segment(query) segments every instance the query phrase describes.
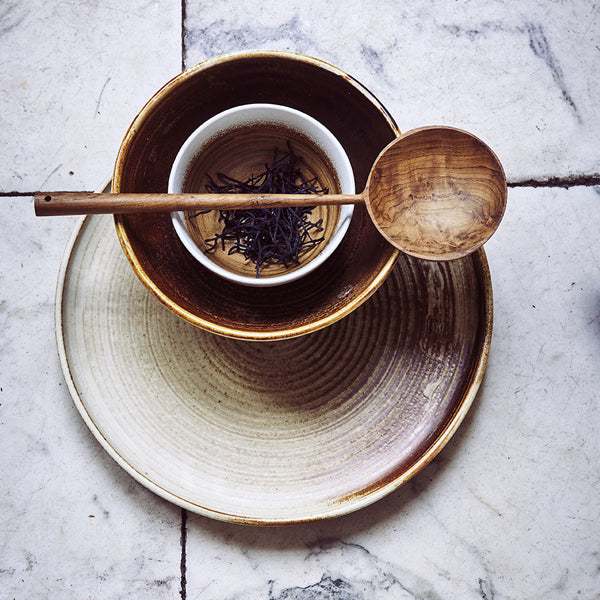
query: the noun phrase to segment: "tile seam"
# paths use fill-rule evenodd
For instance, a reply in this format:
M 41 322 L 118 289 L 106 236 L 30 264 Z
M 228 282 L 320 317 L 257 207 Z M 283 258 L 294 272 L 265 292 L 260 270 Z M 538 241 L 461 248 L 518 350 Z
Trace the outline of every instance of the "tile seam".
M 180 542 L 181 548 L 180 571 L 180 594 L 181 600 L 186 600 L 187 596 L 187 510 L 183 508 L 181 510 L 181 523 Z
M 560 188 L 581 187 L 594 187 L 600 185 L 600 174 L 592 175 L 576 175 L 565 177 L 551 177 L 543 179 L 532 179 L 512 181 L 508 181 L 507 185 L 512 188 L 523 187 L 545 187 L 549 188 L 556 187 Z
M 181 507 L 181 519 L 180 542 L 181 547 L 180 566 L 180 594 L 181 600 L 187 600 L 187 510 Z M 181 29 L 180 33 L 181 39 L 180 44 L 181 64 L 180 62 L 181 72 L 185 71 L 186 66 L 186 0 L 181 0 Z
M 545 179 L 533 179 L 507 181 L 507 187 L 512 188 L 543 187 L 548 188 L 594 187 L 600 186 L 600 175 L 593 175 L 589 176 L 553 177 Z M 40 191 L 20 191 L 14 190 L 5 192 L 0 191 L 0 197 L 32 197 Z M 97 190 L 88 189 L 86 190 L 53 190 L 53 193 L 67 192 L 74 193 L 92 193 Z
M 186 21 L 186 0 L 182 0 L 181 3 L 181 72 L 185 71 L 186 67 L 186 44 L 185 40 L 187 32 L 185 23 Z

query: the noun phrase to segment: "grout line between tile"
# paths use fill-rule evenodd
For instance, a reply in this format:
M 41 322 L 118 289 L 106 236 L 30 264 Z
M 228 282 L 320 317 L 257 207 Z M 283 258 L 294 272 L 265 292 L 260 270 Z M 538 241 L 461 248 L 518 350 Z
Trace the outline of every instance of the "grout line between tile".
M 181 510 L 181 525 L 180 542 L 181 548 L 180 571 L 180 592 L 181 600 L 186 600 L 187 596 L 187 510 L 183 508 Z
M 600 186 L 600 175 L 580 175 L 582 176 L 559 177 L 551 177 L 547 179 L 532 179 L 526 180 L 506 181 L 509 188 L 533 187 L 552 188 L 593 187 Z M 40 191 L 16 191 L 0 192 L 0 197 L 32 197 Z M 63 191 L 74 193 L 92 193 L 97 190 L 52 190 L 53 193 L 59 193 Z
M 180 594 L 181 600 L 187 600 L 187 509 L 181 508 L 181 520 L 180 543 L 181 547 L 180 568 Z M 186 0 L 181 0 L 181 45 L 180 49 L 181 57 L 181 72 L 185 71 L 186 67 L 186 14 Z
M 516 188 L 521 187 L 545 187 L 549 188 L 556 187 L 560 188 L 583 187 L 592 187 L 600 185 L 600 175 L 595 174 L 593 175 L 577 175 L 566 177 L 551 177 L 547 179 L 535 179 L 512 181 L 507 182 L 508 187 Z
M 186 44 L 185 40 L 187 31 L 185 23 L 186 19 L 186 0 L 181 0 L 181 72 L 185 71 L 186 67 Z

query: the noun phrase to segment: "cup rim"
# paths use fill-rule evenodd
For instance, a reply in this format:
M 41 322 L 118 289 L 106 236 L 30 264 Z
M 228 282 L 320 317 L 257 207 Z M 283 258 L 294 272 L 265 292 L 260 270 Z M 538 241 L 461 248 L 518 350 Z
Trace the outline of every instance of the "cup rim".
M 176 193 L 182 191 L 178 183 L 185 174 L 184 161 L 197 153 L 220 133 L 248 123 L 270 120 L 289 126 L 284 117 L 292 117 L 292 122 L 305 124 L 318 138 L 317 143 L 333 164 L 340 183 L 340 192 L 346 194 L 355 194 L 354 172 L 346 152 L 339 141 L 328 128 L 313 117 L 299 110 L 280 104 L 262 102 L 239 105 L 220 112 L 204 122 L 193 131 L 184 142 L 176 156 L 169 175 L 168 193 Z M 335 232 L 318 255 L 304 265 L 283 274 L 271 277 L 254 277 L 237 274 L 222 267 L 216 263 L 199 248 L 190 235 L 185 224 L 185 213 L 181 211 L 171 212 L 172 224 L 180 240 L 191 255 L 205 267 L 214 273 L 234 283 L 255 287 L 269 287 L 281 285 L 295 281 L 311 273 L 326 261 L 337 248 L 348 230 L 354 210 L 354 204 L 345 204 L 340 206 L 340 212 Z M 222 128 L 218 125 L 229 120 L 229 124 Z M 264 117 L 266 112 L 270 113 L 268 117 Z

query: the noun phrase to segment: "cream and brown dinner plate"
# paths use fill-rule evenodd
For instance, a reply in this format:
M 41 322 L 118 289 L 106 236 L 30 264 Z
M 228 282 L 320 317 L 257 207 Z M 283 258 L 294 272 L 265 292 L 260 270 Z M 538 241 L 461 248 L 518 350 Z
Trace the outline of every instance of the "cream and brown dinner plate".
M 112 458 L 142 484 L 173 503 L 206 516 L 227 521 L 264 525 L 286 524 L 333 517 L 364 507 L 395 489 L 425 466 L 446 444 L 467 413 L 481 381 L 488 354 L 492 323 L 492 298 L 490 276 L 483 250 L 457 262 L 431 263 L 402 255 L 385 283 L 364 305 L 343 319 L 319 331 L 289 340 L 261 342 L 239 340 L 210 333 L 181 319 L 157 300 L 137 278 L 120 248 L 111 216 L 88 216 L 73 236 L 63 263 L 57 297 L 57 337 L 62 364 L 74 401 L 88 427 Z

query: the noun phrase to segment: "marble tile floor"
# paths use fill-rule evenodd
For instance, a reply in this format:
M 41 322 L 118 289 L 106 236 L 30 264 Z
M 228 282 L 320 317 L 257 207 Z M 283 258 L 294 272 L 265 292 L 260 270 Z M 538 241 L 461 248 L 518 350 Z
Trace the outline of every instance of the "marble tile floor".
M 600 5 L 587 1 L 354 1 L 345 2 L 226 0 L 216 3 L 165 0 L 29 2 L 5 1 L 0 9 L 1 234 L 0 239 L 0 585 L 1 598 L 180 598 L 184 600 L 460 599 L 473 600 L 592 600 L 600 598 L 600 444 L 598 435 L 600 394 L 600 252 L 596 244 L 600 225 L 600 82 Z M 509 206 L 501 228 L 486 246 L 494 288 L 494 336 L 485 379 L 469 415 L 446 448 L 423 472 L 386 498 L 358 512 L 334 520 L 282 528 L 245 527 L 214 521 L 183 510 L 160 499 L 123 472 L 98 445 L 74 408 L 61 371 L 54 338 L 54 295 L 61 256 L 78 218 L 35 219 L 30 196 L 37 189 L 93 190 L 108 180 L 123 133 L 141 106 L 159 87 L 183 69 L 218 54 L 255 48 L 294 51 L 321 58 L 345 70 L 372 91 L 392 113 L 402 130 L 433 123 L 462 127 L 480 136 L 498 153 L 509 179 Z

